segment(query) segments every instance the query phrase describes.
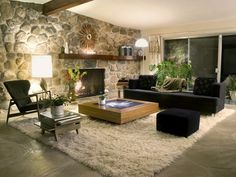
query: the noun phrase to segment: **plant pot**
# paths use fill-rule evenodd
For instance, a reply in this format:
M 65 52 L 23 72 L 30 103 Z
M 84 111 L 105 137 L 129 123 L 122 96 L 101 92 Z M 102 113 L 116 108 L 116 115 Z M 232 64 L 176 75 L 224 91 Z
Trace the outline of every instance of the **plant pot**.
M 51 106 L 51 114 L 54 116 L 63 116 L 64 114 L 64 105 L 59 105 L 61 106 Z
M 98 104 L 101 105 L 105 105 L 106 103 L 106 98 L 102 99 L 99 98 Z
M 232 101 L 236 102 L 236 91 L 230 91 L 230 96 Z

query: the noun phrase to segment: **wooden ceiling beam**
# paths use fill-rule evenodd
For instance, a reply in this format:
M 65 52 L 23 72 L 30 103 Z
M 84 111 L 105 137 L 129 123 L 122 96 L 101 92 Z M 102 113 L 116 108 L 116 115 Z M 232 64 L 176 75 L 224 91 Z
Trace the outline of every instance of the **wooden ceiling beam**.
M 60 11 L 65 10 L 69 8 L 73 8 L 72 7 L 80 5 L 88 2 L 92 1 L 94 0 L 53 0 L 48 2 L 44 4 L 43 5 L 43 13 L 44 15 L 48 15 L 59 12 Z

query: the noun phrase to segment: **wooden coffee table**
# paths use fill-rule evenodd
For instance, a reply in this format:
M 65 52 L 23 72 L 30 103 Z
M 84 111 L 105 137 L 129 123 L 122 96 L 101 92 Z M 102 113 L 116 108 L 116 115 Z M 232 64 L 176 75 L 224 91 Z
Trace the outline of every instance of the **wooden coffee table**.
M 133 120 L 141 118 L 156 112 L 160 109 L 158 103 L 137 100 L 125 99 L 115 99 L 113 100 L 108 100 L 106 104 L 107 105 L 99 105 L 96 101 L 92 102 L 82 103 L 78 105 L 79 107 L 79 113 L 85 114 L 92 117 L 100 119 L 119 124 L 121 124 L 129 122 Z

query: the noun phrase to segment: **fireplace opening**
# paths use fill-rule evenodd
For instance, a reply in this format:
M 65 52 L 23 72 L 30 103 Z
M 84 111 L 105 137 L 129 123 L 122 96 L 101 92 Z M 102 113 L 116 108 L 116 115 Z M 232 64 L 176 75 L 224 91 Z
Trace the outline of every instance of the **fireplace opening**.
M 105 69 L 103 68 L 95 68 L 93 69 L 80 69 L 80 73 L 84 72 L 88 72 L 87 73 L 81 80 L 81 87 L 78 92 L 78 96 L 79 98 L 84 97 L 93 96 L 97 95 L 102 94 L 104 93 L 105 83 L 104 81 L 105 77 Z

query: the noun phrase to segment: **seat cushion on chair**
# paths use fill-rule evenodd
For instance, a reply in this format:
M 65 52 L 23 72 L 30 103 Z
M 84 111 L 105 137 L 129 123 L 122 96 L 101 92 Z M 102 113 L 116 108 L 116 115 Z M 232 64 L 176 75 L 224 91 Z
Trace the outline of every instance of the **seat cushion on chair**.
M 37 111 L 37 103 L 36 102 L 33 102 L 29 103 L 20 108 L 20 112 L 24 112 L 28 111 L 33 110 Z
M 157 114 L 156 119 L 156 129 L 160 131 L 176 135 L 181 136 L 187 137 L 198 130 L 199 128 L 200 117 L 200 113 L 199 112 L 185 109 L 170 108 L 170 109 L 165 110 Z

